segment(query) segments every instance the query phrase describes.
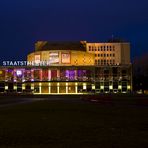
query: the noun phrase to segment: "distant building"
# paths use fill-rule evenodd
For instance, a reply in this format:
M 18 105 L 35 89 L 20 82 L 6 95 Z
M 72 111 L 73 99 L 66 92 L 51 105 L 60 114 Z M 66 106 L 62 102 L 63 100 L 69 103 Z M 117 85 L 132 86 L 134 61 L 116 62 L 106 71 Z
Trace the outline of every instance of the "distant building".
M 24 66 L 20 66 L 0 67 L 0 92 L 14 92 L 40 94 L 72 94 L 95 93 L 130 93 L 132 90 L 132 69 L 130 61 L 130 44 L 122 42 L 112 43 L 111 42 L 105 43 L 87 43 L 86 41 L 74 42 L 56 42 L 38 41 L 35 45 L 35 51 L 27 55 L 27 61 L 30 63 L 34 63 L 35 65 Z
M 137 58 L 133 61 L 133 91 L 135 92 L 148 94 L 148 63 L 147 61 L 148 57 L 148 53 L 146 53 L 142 56 Z

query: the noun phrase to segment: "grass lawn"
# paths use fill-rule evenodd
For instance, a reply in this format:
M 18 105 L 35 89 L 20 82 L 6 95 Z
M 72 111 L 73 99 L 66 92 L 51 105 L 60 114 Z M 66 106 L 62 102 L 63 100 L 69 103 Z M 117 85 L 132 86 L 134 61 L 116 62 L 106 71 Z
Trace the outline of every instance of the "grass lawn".
M 38 101 L 26 104 L 15 105 L 2 108 L 0 108 L 0 148 L 11 148 L 15 147 L 22 148 L 41 148 L 80 148 L 104 148 L 108 147 L 115 148 L 128 148 L 143 148 L 148 146 L 148 107 L 144 106 L 145 107 L 131 106 L 104 105 L 93 103 L 72 101 L 56 100 L 45 100 L 41 101 Z

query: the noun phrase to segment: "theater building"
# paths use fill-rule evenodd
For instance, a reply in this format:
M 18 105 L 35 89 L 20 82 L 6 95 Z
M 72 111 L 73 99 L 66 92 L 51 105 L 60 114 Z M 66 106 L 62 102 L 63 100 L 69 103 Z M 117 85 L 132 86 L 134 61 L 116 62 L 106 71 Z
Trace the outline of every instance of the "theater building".
M 35 51 L 27 55 L 27 60 L 29 64 L 26 66 L 0 66 L 0 93 L 20 93 L 43 94 L 67 94 L 102 93 L 130 93 L 132 90 L 132 67 L 130 61 L 130 47 L 129 43 L 123 43 L 119 42 L 113 43 L 89 43 L 85 41 L 75 42 L 56 42 L 38 41 L 35 45 Z M 36 63 L 33 66 L 32 63 Z

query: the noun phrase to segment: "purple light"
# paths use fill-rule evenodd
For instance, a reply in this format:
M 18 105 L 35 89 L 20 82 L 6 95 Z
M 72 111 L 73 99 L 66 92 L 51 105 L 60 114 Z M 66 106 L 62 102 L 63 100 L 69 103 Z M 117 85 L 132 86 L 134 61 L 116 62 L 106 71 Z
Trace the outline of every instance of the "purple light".
M 78 75 L 80 78 L 83 74 L 83 71 L 82 70 L 78 70 Z
M 69 77 L 69 70 L 66 70 L 65 73 L 65 75 L 68 79 Z
M 8 73 L 12 73 L 13 70 L 12 69 L 8 69 L 7 71 Z
M 73 80 L 74 80 L 75 76 L 75 71 L 73 70 L 66 70 L 65 75 L 68 79 Z
M 17 76 L 21 76 L 22 75 L 22 71 L 21 70 L 17 70 L 16 73 Z

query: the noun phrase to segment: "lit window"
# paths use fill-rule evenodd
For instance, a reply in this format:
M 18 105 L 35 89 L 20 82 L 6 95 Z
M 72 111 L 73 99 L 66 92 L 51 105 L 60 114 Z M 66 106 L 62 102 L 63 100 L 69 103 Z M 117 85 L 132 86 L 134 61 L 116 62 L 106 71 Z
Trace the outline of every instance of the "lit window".
M 128 84 L 127 89 L 130 90 L 131 88 L 130 84 L 129 86 Z
M 95 85 L 93 83 L 92 88 L 92 90 L 95 90 Z
M 86 84 L 84 82 L 83 84 L 83 89 L 86 90 L 87 88 Z
M 120 89 L 121 91 L 122 87 L 121 85 L 120 85 L 118 85 L 118 89 Z
M 105 87 L 101 85 L 100 88 L 101 89 L 103 90 L 104 88 Z

